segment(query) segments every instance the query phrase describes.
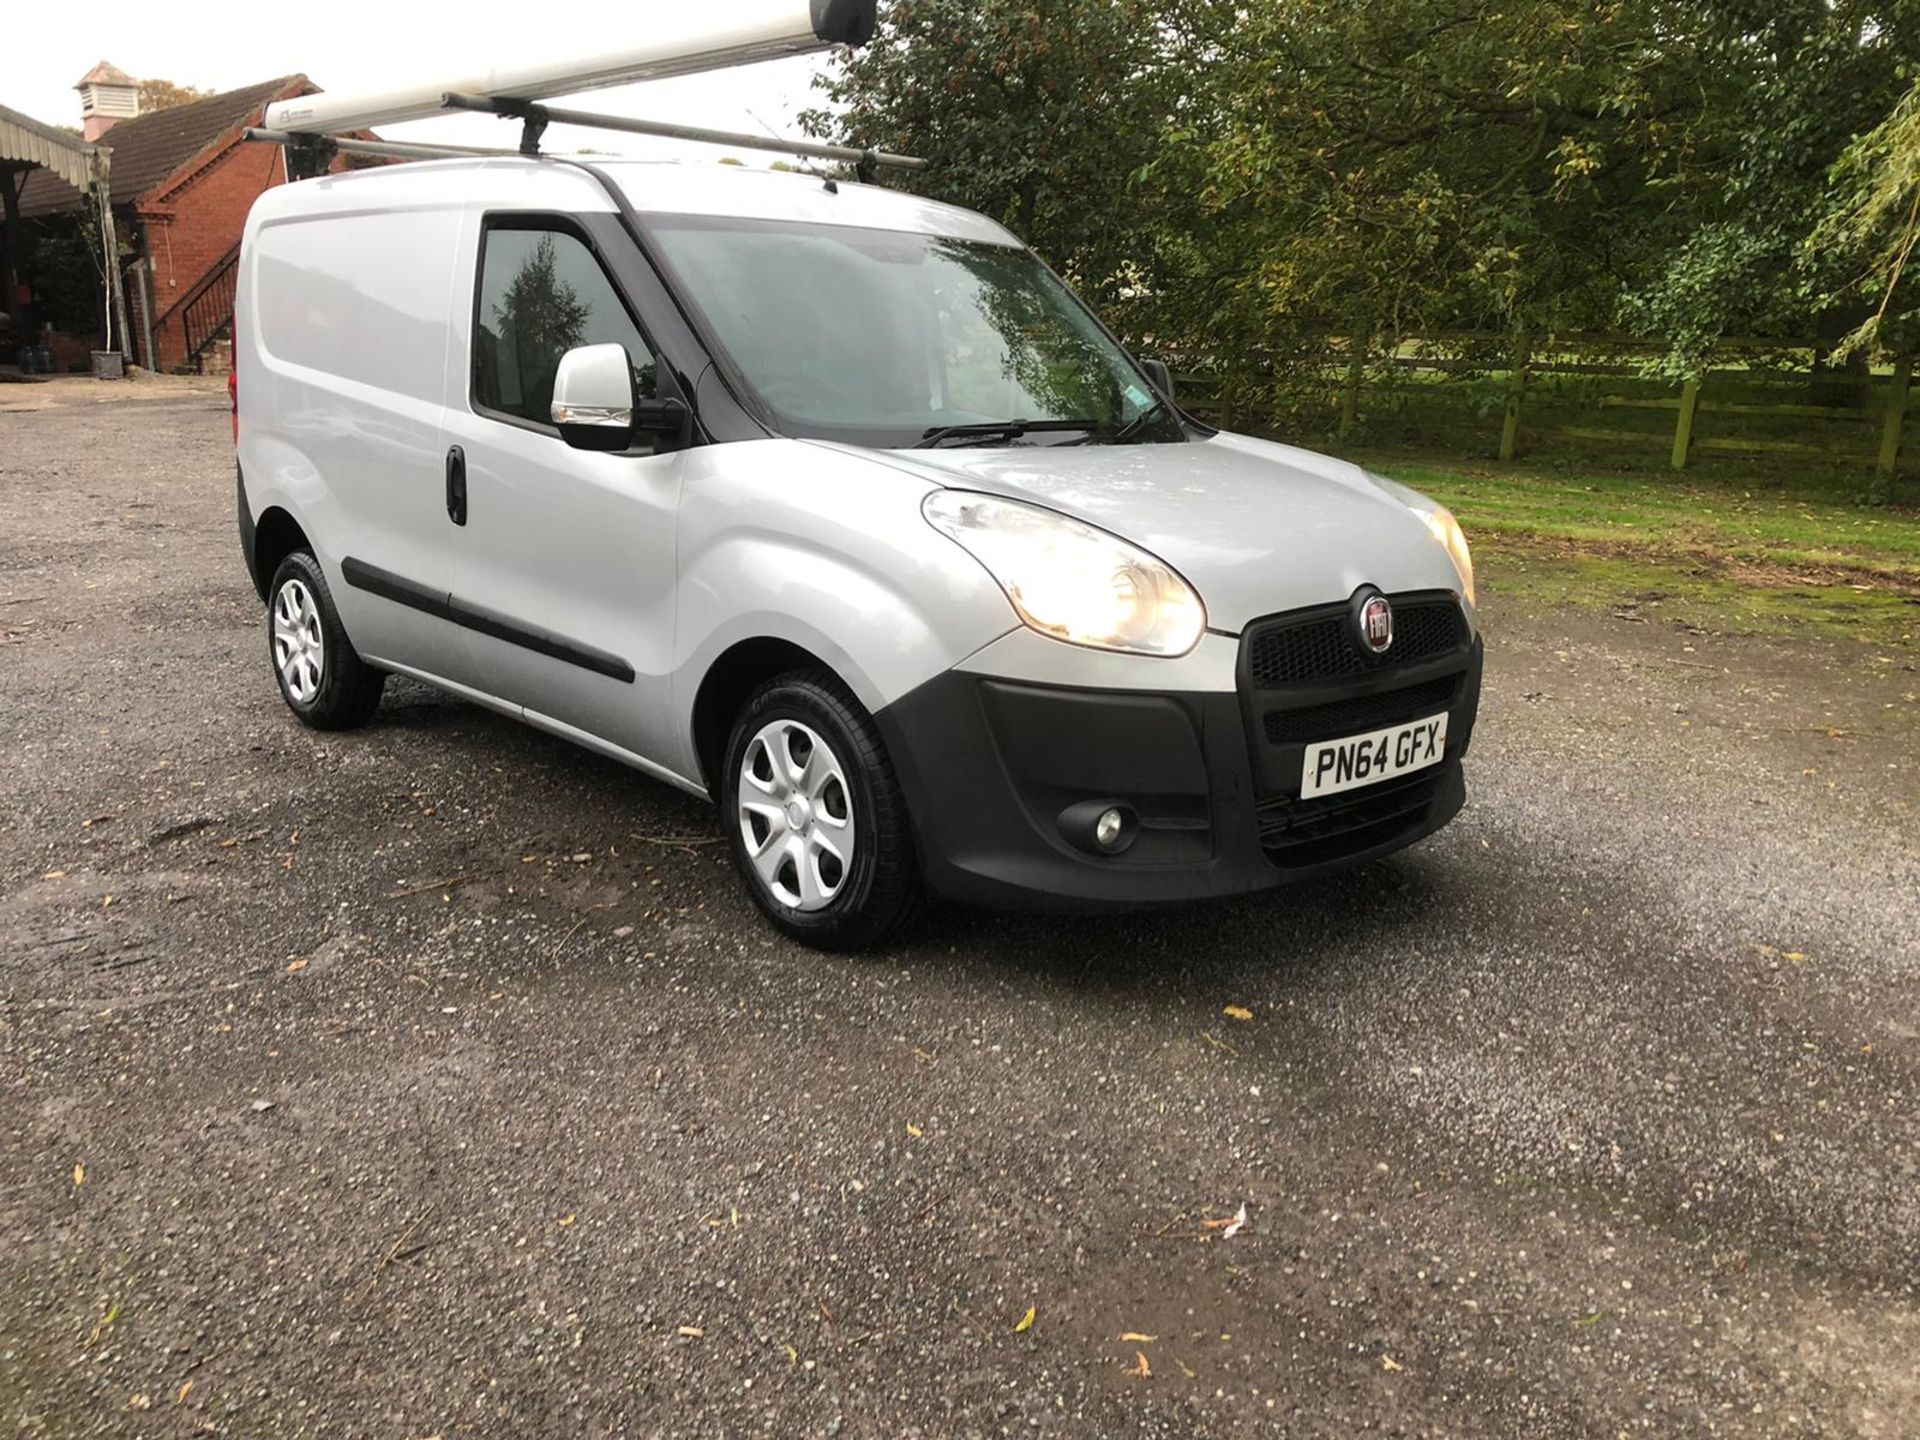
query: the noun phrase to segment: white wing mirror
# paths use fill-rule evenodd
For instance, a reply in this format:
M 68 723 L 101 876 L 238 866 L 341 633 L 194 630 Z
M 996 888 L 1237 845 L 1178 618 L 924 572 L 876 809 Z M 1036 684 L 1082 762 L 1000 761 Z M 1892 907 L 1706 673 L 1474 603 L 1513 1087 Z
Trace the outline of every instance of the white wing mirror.
M 632 438 L 635 398 L 632 368 L 624 346 L 615 342 L 575 347 L 562 355 L 555 377 L 549 416 L 569 445 L 588 450 L 618 450 L 627 448 Z

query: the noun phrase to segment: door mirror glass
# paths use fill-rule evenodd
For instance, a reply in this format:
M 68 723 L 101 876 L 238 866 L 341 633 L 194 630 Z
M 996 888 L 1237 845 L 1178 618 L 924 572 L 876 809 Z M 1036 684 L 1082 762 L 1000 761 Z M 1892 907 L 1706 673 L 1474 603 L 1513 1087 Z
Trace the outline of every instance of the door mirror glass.
M 567 444 L 580 449 L 613 451 L 627 448 L 633 436 L 635 400 L 633 370 L 625 347 L 617 342 L 573 347 L 562 355 L 554 379 L 549 416 Z

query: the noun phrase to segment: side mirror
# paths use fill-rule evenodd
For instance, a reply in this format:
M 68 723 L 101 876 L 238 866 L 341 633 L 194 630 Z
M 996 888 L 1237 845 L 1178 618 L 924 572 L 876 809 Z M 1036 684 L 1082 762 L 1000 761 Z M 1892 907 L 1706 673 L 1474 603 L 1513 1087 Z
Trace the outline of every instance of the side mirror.
M 556 371 L 549 414 L 567 445 L 586 450 L 613 451 L 627 448 L 632 438 L 635 400 L 632 370 L 625 347 L 616 342 L 572 348 L 563 355 Z
M 632 365 L 626 349 L 618 342 L 576 347 L 562 356 L 555 378 L 549 416 L 568 445 L 581 449 L 604 451 L 626 450 L 641 436 L 650 439 L 656 454 L 684 448 L 691 437 L 691 411 L 679 398 L 639 399 L 635 397 Z
M 1171 375 L 1164 361 L 1157 359 L 1145 359 L 1140 362 L 1142 368 L 1161 396 L 1170 405 L 1174 404 L 1174 389 Z

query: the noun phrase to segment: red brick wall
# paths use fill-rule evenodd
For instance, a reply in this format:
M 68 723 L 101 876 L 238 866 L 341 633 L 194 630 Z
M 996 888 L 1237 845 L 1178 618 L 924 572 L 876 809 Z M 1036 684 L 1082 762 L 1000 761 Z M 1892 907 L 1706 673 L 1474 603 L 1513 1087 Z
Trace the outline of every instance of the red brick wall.
M 258 194 L 283 181 L 282 149 L 274 145 L 246 142 L 235 145 L 204 171 L 158 202 L 173 213 L 144 219 L 152 268 L 152 290 L 155 310 L 154 339 L 162 372 L 186 362 L 185 337 L 179 307 L 196 285 L 240 240 L 248 211 Z

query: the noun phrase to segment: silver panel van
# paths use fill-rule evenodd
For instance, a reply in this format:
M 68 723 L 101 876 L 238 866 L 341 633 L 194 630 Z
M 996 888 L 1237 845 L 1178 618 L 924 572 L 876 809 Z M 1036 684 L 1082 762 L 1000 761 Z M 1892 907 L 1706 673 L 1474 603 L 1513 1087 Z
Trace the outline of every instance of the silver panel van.
M 1334 458 L 1212 429 L 1180 410 L 1163 365 L 1133 357 L 1044 263 L 992 219 L 882 187 L 731 167 L 508 157 L 407 163 L 305 180 L 263 194 L 244 231 L 235 338 L 239 526 L 248 570 L 264 601 L 270 668 L 291 711 L 312 727 L 354 727 L 372 717 L 388 674 L 412 676 L 555 733 L 713 802 L 748 892 L 778 928 L 815 946 L 882 942 L 934 895 L 1007 906 L 1130 907 L 1256 891 L 1385 854 L 1432 834 L 1459 810 L 1482 670 L 1471 561 L 1454 518 L 1428 498 Z

